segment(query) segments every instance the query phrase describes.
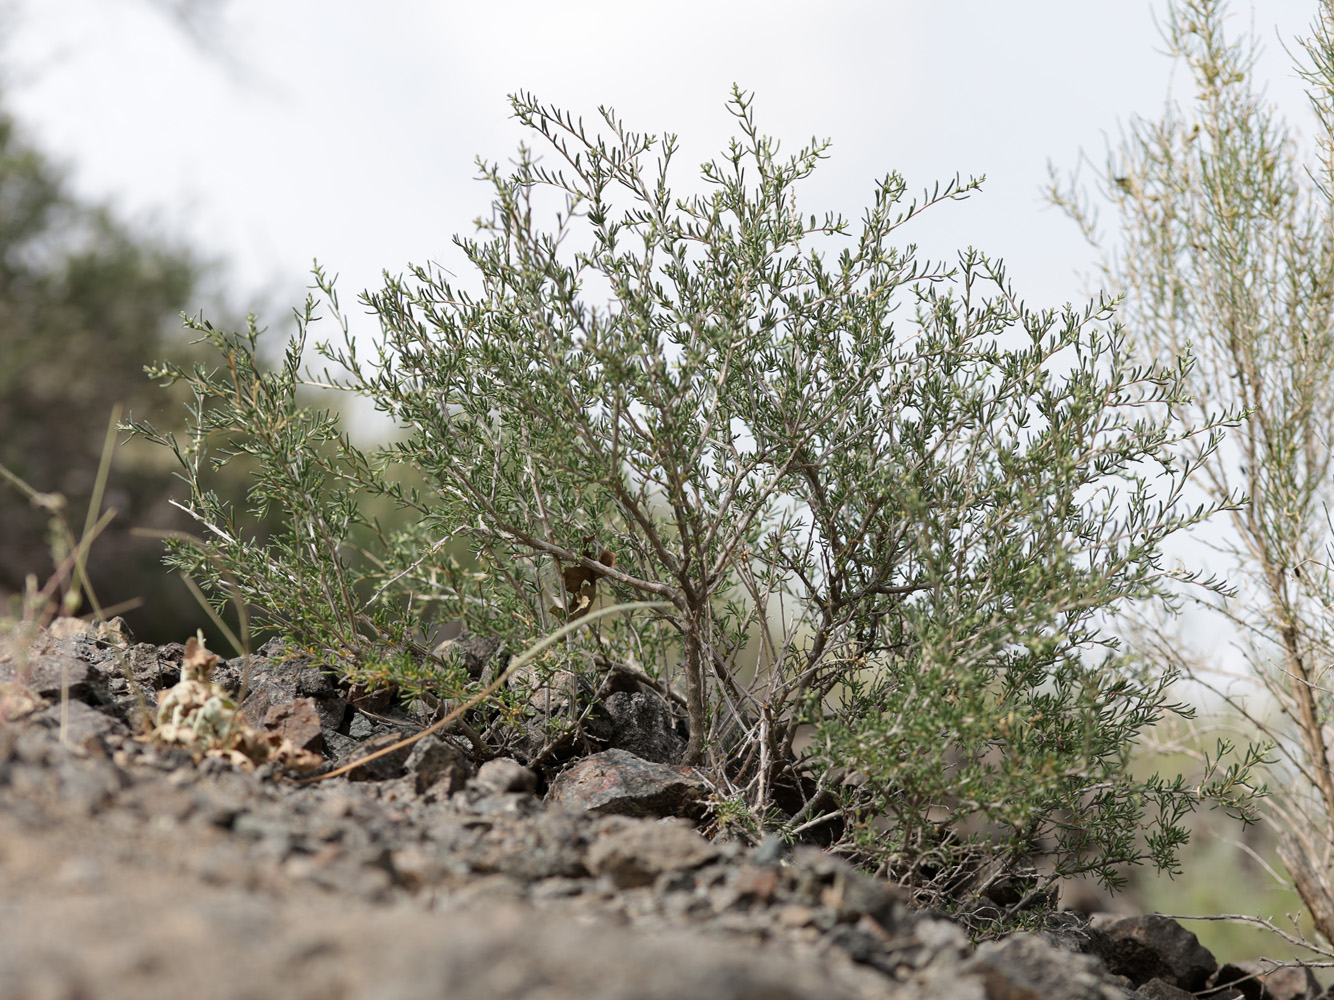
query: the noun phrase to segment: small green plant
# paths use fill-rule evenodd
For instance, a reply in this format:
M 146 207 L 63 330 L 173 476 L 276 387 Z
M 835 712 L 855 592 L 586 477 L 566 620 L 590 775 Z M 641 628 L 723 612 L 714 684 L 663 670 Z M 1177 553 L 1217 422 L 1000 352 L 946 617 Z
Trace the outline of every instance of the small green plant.
M 321 309 L 313 297 L 277 370 L 256 362 L 256 328 L 239 338 L 193 322 L 223 355 L 217 370 L 160 366 L 154 376 L 190 385 L 197 401 L 186 443 L 139 422 L 135 429 L 177 453 L 203 541 L 176 544 L 170 558 L 220 588 L 226 576 L 271 625 L 383 671 L 388 647 L 425 658 L 429 628 L 446 619 L 526 645 L 604 600 L 663 602 L 664 608 L 602 620 L 568 643 L 565 661 L 606 677 L 618 670 L 679 692 L 689 736 L 683 760 L 708 768 L 734 827 L 743 802 L 754 827 L 831 842 L 947 901 L 980 898 L 1009 870 L 1046 858 L 1045 878 L 1091 872 L 1113 884 L 1119 865 L 1147 860 L 1171 868 L 1183 814 L 1213 793 L 1244 807 L 1243 769 L 1199 782 L 1132 779 L 1124 765 L 1135 736 L 1167 714 L 1187 711 L 1168 697 L 1170 679 L 1131 671 L 1101 623 L 1106 612 L 1164 593 L 1163 540 L 1233 501 L 1187 510 L 1179 502 L 1192 466 L 1163 458 L 1184 440 L 1210 455 L 1226 421 L 1216 416 L 1184 429 L 1148 414 L 1180 400 L 1191 361 L 1131 366 L 1110 303 L 1037 312 L 1017 299 L 1000 264 L 970 249 L 953 266 L 922 261 L 898 232 L 936 202 L 967 197 L 981 182 L 955 179 L 912 201 L 898 173 L 879 181 L 860 226 L 800 213 L 795 193 L 828 146 L 814 141 L 786 159 L 755 126 L 749 98 L 738 90 L 730 103 L 741 133 L 722 158 L 702 167 L 704 194 L 676 197 L 667 183 L 676 140 L 630 132 L 605 109 L 606 137 L 523 94 L 513 99 L 516 116 L 544 139 L 551 165 L 523 147 L 512 172 L 482 163 L 495 197 L 476 238 L 456 241 L 476 273 L 470 288 L 456 287 L 438 267 L 419 267 L 361 298 L 381 327 L 370 351 L 352 334 L 332 281 L 316 269 L 316 285 L 341 334 L 317 348 L 334 370 L 303 377 L 303 350 Z M 365 395 L 402 430 L 397 442 L 371 454 L 353 447 L 330 414 L 301 404 L 298 393 L 315 384 Z M 254 512 L 286 511 L 286 530 L 260 543 L 206 487 L 209 468 L 243 452 L 255 459 Z M 413 516 L 394 533 L 376 524 L 359 498 L 390 498 Z M 418 689 L 426 675 L 405 670 L 402 681 Z M 1038 885 L 1013 910 L 1044 898 Z

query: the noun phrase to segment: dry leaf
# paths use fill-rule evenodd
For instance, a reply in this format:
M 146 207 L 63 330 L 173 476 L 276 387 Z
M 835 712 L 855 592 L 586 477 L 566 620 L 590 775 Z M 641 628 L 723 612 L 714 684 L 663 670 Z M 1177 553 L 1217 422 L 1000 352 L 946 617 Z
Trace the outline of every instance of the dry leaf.
M 182 668 L 182 680 L 207 682 L 211 676 L 214 668 L 219 661 L 219 657 L 205 649 L 205 641 L 201 629 L 197 633 L 197 637 L 192 637 L 187 641 Z
M 562 568 L 562 579 L 568 602 L 565 611 L 567 620 L 572 620 L 581 616 L 589 611 L 596 596 L 596 584 L 600 573 L 582 564 Z M 615 554 L 604 548 L 596 557 L 597 562 L 609 568 L 614 567 L 616 560 Z M 592 546 L 593 537 L 589 536 L 585 538 L 585 557 L 595 558 Z

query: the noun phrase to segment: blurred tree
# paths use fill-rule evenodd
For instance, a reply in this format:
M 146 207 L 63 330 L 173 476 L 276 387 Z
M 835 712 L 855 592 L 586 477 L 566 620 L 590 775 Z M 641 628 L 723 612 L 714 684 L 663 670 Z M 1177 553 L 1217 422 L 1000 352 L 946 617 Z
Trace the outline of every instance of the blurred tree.
M 198 256 L 170 240 L 131 228 L 104 207 L 81 202 L 70 193 L 61 171 L 22 138 L 12 118 L 0 106 L 0 462 L 37 490 L 65 495 L 67 517 L 76 532 L 82 526 L 114 405 L 140 418 L 181 411 L 146 379 L 142 365 L 165 355 L 182 361 L 189 349 L 179 331 L 179 313 L 200 308 L 205 268 Z M 226 645 L 206 621 L 194 599 L 160 564 L 161 542 L 131 534 L 133 528 L 169 529 L 189 526 L 167 499 L 176 481 L 156 450 L 130 444 L 119 447 L 103 507 L 114 507 L 119 514 L 93 547 L 88 566 L 95 593 L 105 605 L 139 599 L 144 605 L 125 614 L 138 638 L 158 642 L 178 640 L 202 624 L 218 650 Z M 48 516 L 0 478 L 0 618 L 30 573 L 45 582 L 53 571 Z M 232 0 L 122 0 L 126 10 L 139 5 L 157 13 L 202 54 L 245 78 L 233 61 L 225 20 Z M 31 4 L 28 0 L 0 0 L 0 88 L 46 71 L 41 63 L 13 76 L 19 33 Z M 219 486 L 229 498 L 242 501 L 247 488 L 247 470 L 238 466 Z
M 59 170 L 21 138 L 12 119 L 0 112 L 0 463 L 38 490 L 63 494 L 77 531 L 90 497 L 112 409 L 118 403 L 144 413 L 163 406 L 162 394 L 144 376 L 142 364 L 167 350 L 167 331 L 179 327 L 178 314 L 196 300 L 203 267 L 191 253 L 165 240 L 132 231 L 104 208 L 81 203 L 68 193 Z M 198 625 L 200 610 L 160 566 L 161 543 L 130 534 L 131 525 L 161 528 L 180 526 L 166 499 L 173 482 L 166 470 L 131 452 L 117 457 L 104 503 L 119 514 L 91 551 L 89 573 L 99 599 L 108 605 L 141 597 L 147 606 L 126 615 L 137 635 L 152 642 L 178 638 Z M 53 571 L 46 512 L 34 508 L 20 492 L 0 484 L 0 611 L 31 573 L 44 581 Z

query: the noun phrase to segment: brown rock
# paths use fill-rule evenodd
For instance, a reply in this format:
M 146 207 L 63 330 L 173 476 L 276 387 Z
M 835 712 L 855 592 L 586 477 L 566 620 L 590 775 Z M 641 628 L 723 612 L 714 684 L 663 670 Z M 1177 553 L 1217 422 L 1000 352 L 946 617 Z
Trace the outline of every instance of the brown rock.
M 777 913 L 777 919 L 782 925 L 790 927 L 805 927 L 815 922 L 816 912 L 812 907 L 797 904 L 789 904 L 780 908 Z
M 291 741 L 295 747 L 315 753 L 322 753 L 324 747 L 320 716 L 314 700 L 310 698 L 298 698 L 288 704 L 270 706 L 263 719 L 263 728 Z
M 49 635 L 56 640 L 61 640 L 78 637 L 94 631 L 95 627 L 89 622 L 83 619 L 61 616 L 52 621 L 48 628 Z
M 45 707 L 48 702 L 18 684 L 0 685 L 0 721 L 11 722 L 29 715 Z

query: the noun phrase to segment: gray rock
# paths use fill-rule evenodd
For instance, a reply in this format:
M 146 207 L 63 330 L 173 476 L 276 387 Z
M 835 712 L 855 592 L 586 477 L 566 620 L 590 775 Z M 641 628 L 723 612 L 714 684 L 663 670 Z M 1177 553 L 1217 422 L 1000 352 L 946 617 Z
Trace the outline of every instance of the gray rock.
M 1275 962 L 1262 961 L 1240 962 L 1221 966 L 1214 982 L 1222 986 L 1233 982 L 1250 1000 L 1251 995 L 1247 986 L 1262 987 L 1264 1000 L 1302 1000 L 1307 997 L 1313 1000 L 1326 994 L 1310 968 L 1302 966 L 1276 966 Z M 1255 996 L 1262 996 L 1261 991 L 1257 989 Z
M 1049 913 L 1042 928 L 1038 933 L 1052 944 L 1065 950 L 1084 954 L 1099 954 L 1107 947 L 1105 934 L 1091 925 L 1090 919 L 1087 914 L 1072 909 Z
M 915 921 L 911 933 L 912 942 L 927 956 L 924 964 L 939 963 L 954 963 L 962 960 L 969 947 L 967 935 L 961 927 L 951 921 L 926 916 Z
M 694 769 L 646 761 L 624 750 L 613 749 L 580 760 L 563 772 L 553 781 L 547 796 L 547 802 L 575 811 L 634 816 L 691 816 L 700 813 L 709 793 L 708 786 Z
M 531 817 L 515 816 L 499 822 L 482 832 L 475 844 L 463 852 L 470 868 L 475 872 L 504 874 L 521 885 L 552 877 L 574 878 L 588 875 L 584 860 L 586 842 L 580 825 L 570 815 L 546 812 Z
M 80 700 L 92 694 L 89 680 L 90 668 L 85 661 L 39 638 L 30 647 L 26 655 L 13 655 L 0 659 L 0 684 L 21 686 L 44 698 L 57 700 L 64 696 Z
M 1225 963 L 1219 967 L 1211 978 L 1209 985 L 1211 990 L 1229 989 L 1243 1000 L 1274 1000 L 1265 989 L 1262 980 L 1258 974 L 1258 965 L 1251 963 L 1255 968 L 1249 970 L 1230 963 Z M 1303 981 L 1302 988 L 1293 996 L 1284 997 L 1284 1000 L 1293 1000 L 1307 995 L 1308 991 Z
M 496 758 L 482 763 L 475 777 L 469 782 L 469 786 L 483 795 L 490 795 L 510 793 L 534 793 L 537 783 L 537 776 L 535 772 L 511 758 Z
M 457 656 L 463 667 L 473 679 L 483 678 L 483 674 L 491 667 L 491 676 L 508 665 L 509 655 L 500 652 L 504 640 L 497 636 L 478 636 L 465 631 L 456 637 L 440 643 L 434 650 L 435 655 L 443 657 Z
M 471 764 L 463 753 L 451 743 L 433 736 L 427 736 L 415 744 L 405 763 L 406 770 L 413 776 L 416 793 L 420 795 L 432 789 L 438 794 L 448 796 L 463 788 L 472 772 Z
M 342 697 L 323 671 L 313 666 L 307 658 L 300 657 L 283 660 L 271 659 L 257 654 L 228 661 L 226 666 L 231 682 L 239 689 L 244 684 L 246 696 L 241 706 L 242 716 L 252 725 L 260 729 L 272 708 L 290 705 L 299 700 L 309 699 L 317 714 L 320 727 L 325 733 L 324 742 L 332 742 L 328 737 L 341 728 L 347 713 L 347 701 Z
M 606 697 L 602 706 L 609 720 L 611 731 L 609 747 L 626 750 L 645 760 L 667 764 L 679 764 L 687 741 L 675 731 L 675 718 L 659 694 L 646 691 L 614 691 Z
M 383 755 L 372 759 L 372 755 L 402 741 L 405 734 L 397 732 L 390 732 L 366 739 L 352 752 L 350 760 L 341 760 L 340 765 L 365 760 L 346 775 L 350 781 L 390 781 L 404 776 L 407 759 L 412 751 L 412 746 L 398 747 Z
M 837 1000 L 856 996 L 848 976 L 799 964 L 777 949 L 743 949 L 728 941 L 709 940 L 671 930 L 644 936 L 606 925 L 579 926 L 532 919 L 523 909 L 494 907 L 465 921 L 458 921 L 438 939 L 447 944 L 415 971 L 429 990 L 380 994 L 393 1000 L 432 996 L 502 1000 L 598 998 L 604 1000 L 792 1000 L 822 998 Z
M 108 737 L 115 736 L 125 737 L 129 735 L 128 727 L 118 719 L 99 711 L 83 702 L 70 700 L 63 710 L 58 702 L 31 716 L 31 722 L 46 727 L 58 736 L 63 715 L 65 719 L 65 739 L 67 744 L 87 750 L 105 749 Z
M 1155 978 L 1175 987 L 1194 993 L 1203 990 L 1218 966 L 1214 956 L 1200 944 L 1196 935 L 1169 918 L 1153 914 L 1116 920 L 1100 927 L 1106 936 L 1100 955 L 1111 973 L 1127 977 L 1134 988 Z
M 378 734 L 383 734 L 384 727 L 360 711 L 355 711 L 349 721 L 348 735 L 359 741 L 364 740 Z
M 809 846 L 794 849 L 790 868 L 795 874 L 798 890 L 809 904 L 821 904 L 830 909 L 836 921 L 846 923 L 857 921 L 861 916 L 868 916 L 887 930 L 899 927 L 906 917 L 908 897 L 906 892 L 896 885 L 864 874 L 843 859 Z
M 1154 978 L 1140 985 L 1135 996 L 1148 1000 L 1196 1000 L 1195 994 L 1172 985 L 1159 978 Z
M 1072 954 L 1033 934 L 1015 934 L 1005 939 L 983 943 L 974 954 L 957 968 L 961 976 L 981 979 L 988 998 L 1012 998 L 1016 1000 L 1122 1000 L 1126 992 L 1107 979 L 1101 963 L 1093 956 Z
M 141 642 L 126 649 L 111 648 L 101 652 L 90 664 L 107 679 L 128 676 L 137 683 L 153 691 L 171 687 L 179 681 L 183 646 L 180 655 L 174 657 L 164 654 L 163 649 Z
M 617 828 L 599 837 L 589 848 L 586 863 L 591 872 L 605 876 L 619 889 L 652 884 L 660 874 L 697 868 L 720 856 L 718 847 L 687 826 L 677 822 L 657 822 L 640 820 L 617 823 Z
M 461 788 L 468 762 L 450 736 L 421 740 L 373 781 L 335 780 L 304 786 L 239 771 L 220 757 L 194 762 L 185 751 L 128 739 L 105 692 L 130 699 L 125 670 L 145 688 L 178 676 L 181 649 L 125 646 L 126 639 L 75 630 L 66 638 L 41 638 L 42 656 L 72 656 L 89 667 L 86 696 L 110 715 L 73 700 L 65 705 L 75 749 L 56 738 L 57 704 L 0 725 L 0 897 L 0 998 L 89 995 L 178 996 L 222 985 L 229 995 L 267 995 L 281 979 L 295 998 L 540 997 L 544 1000 L 697 997 L 713 1000 L 885 997 L 894 1000 L 1104 1000 L 1191 995 L 1187 986 L 1213 963 L 1192 935 L 1163 917 L 1121 921 L 1105 936 L 1074 917 L 1049 921 L 1050 938 L 1025 934 L 974 948 L 959 923 L 912 911 L 904 891 L 816 848 L 710 842 L 684 825 L 615 815 L 697 811 L 708 801 L 709 787 L 693 769 L 644 760 L 620 747 L 578 762 L 554 779 L 546 805 L 531 794 L 541 779 L 515 759 L 492 760 Z M 655 725 L 653 701 L 623 690 L 597 739 Z M 268 687 L 288 706 L 329 695 L 328 677 L 298 664 Z M 1110 956 L 1144 978 L 1136 995 L 1087 956 L 1059 950 L 1054 944 Z M 397 741 L 384 722 L 358 714 L 358 733 Z M 1203 984 L 1204 992 L 1230 987 L 1240 967 L 1226 966 Z M 1313 979 L 1294 974 L 1289 1000 L 1318 991 Z M 1277 973 L 1264 994 L 1236 982 L 1246 1000 L 1280 997 Z M 359 741 L 334 730 L 342 750 Z

